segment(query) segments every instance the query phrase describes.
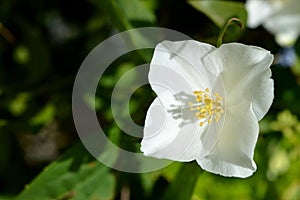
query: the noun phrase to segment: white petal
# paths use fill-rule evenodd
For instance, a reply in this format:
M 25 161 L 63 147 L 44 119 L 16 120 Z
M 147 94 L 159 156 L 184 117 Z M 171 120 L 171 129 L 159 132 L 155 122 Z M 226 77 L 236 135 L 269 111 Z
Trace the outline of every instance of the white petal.
M 260 0 L 247 0 L 245 4 L 245 7 L 247 11 L 248 15 L 247 22 L 247 26 L 251 28 L 255 28 L 262 24 L 265 19 L 267 19 L 272 12 L 272 8 L 268 2 Z
M 199 122 L 194 112 L 190 112 L 189 102 L 195 102 L 195 96 L 192 91 L 205 89 L 207 87 L 213 89 L 220 86 L 220 82 L 217 76 L 207 72 L 202 63 L 203 56 L 214 50 L 214 46 L 193 41 L 171 42 L 166 41 L 159 44 L 156 48 L 150 66 L 149 78 L 151 86 L 158 96 L 151 105 L 147 113 L 144 131 L 144 136 L 141 145 L 141 150 L 146 156 L 150 156 L 158 158 L 163 158 L 180 161 L 189 161 L 193 160 L 197 157 L 203 157 L 209 153 L 215 144 L 219 135 L 220 131 L 216 131 L 217 127 L 212 126 L 206 130 L 205 126 L 200 128 Z M 224 94 L 224 91 L 217 90 L 220 94 Z
M 292 46 L 295 42 L 300 33 L 300 0 L 293 0 L 285 1 L 279 0 L 275 1 L 257 0 L 248 0 L 245 5 L 248 13 L 248 27 L 252 28 L 256 28 L 257 26 L 261 24 L 270 32 L 276 36 L 276 41 L 279 45 L 284 46 Z
M 271 73 L 270 66 L 273 60 L 273 57 L 270 52 L 258 47 L 245 45 L 236 43 L 231 43 L 229 44 L 224 44 L 218 49 L 207 55 L 204 59 L 205 66 L 209 66 L 208 70 L 215 68 L 218 68 L 222 78 L 226 94 L 225 100 L 226 107 L 237 104 L 242 100 L 246 100 L 252 103 L 254 112 L 258 120 L 259 120 L 266 114 L 272 103 L 274 96 L 274 91 L 273 80 L 270 79 Z
M 190 161 L 195 159 L 199 154 L 200 146 L 200 140 L 201 130 L 197 129 L 198 127 L 198 122 L 194 119 L 194 115 L 190 112 L 192 116 L 185 116 L 192 121 L 185 122 L 183 118 L 179 116 L 181 111 L 175 109 L 170 111 L 165 109 L 161 104 L 158 98 L 156 98 L 148 110 L 146 118 L 144 131 L 144 135 L 143 139 L 141 143 L 141 150 L 146 156 L 150 156 L 158 158 L 164 158 L 172 160 L 181 161 Z
M 205 170 L 218 174 L 225 176 L 231 176 L 244 178 L 249 176 L 253 174 L 256 170 L 256 166 L 253 159 L 254 150 L 258 135 L 258 123 L 256 118 L 254 114 L 251 109 L 252 105 L 244 101 L 237 105 L 232 106 L 226 110 L 226 114 L 224 126 L 221 134 L 219 139 L 217 143 L 211 152 L 203 159 L 197 159 L 198 164 Z
M 269 19 L 264 22 L 264 27 L 269 31 L 275 35 L 276 35 L 277 39 L 276 41 L 282 46 L 293 46 L 296 41 L 300 33 L 300 4 L 298 13 L 276 14 L 272 15 Z
M 277 42 L 282 46 L 289 46 L 294 45 L 295 42 L 300 33 L 300 1 L 298 0 L 290 0 L 288 1 L 278 1 L 280 2 L 279 6 L 276 7 L 276 9 L 273 9 L 273 13 L 263 22 L 263 26 L 269 31 L 273 34 L 276 35 Z M 275 5 L 275 0 L 274 3 Z
M 264 23 L 265 28 L 274 34 L 282 33 L 287 32 L 298 32 L 299 34 L 300 29 L 299 25 L 300 21 L 300 4 L 299 7 L 299 11 L 298 9 L 297 13 L 275 13 L 267 20 Z
M 275 39 L 278 44 L 283 47 L 289 47 L 294 46 L 295 43 L 299 35 L 299 33 L 292 31 L 288 32 L 280 33 L 276 34 Z M 300 22 L 299 23 L 300 25 Z
M 165 41 L 157 45 L 155 49 L 153 57 L 150 66 L 149 77 L 149 81 L 152 88 L 160 99 L 160 94 L 164 93 L 167 90 L 175 95 L 181 92 L 185 92 L 191 94 L 193 91 L 210 87 L 210 81 L 208 80 L 206 72 L 201 60 L 202 56 L 215 49 L 213 46 L 195 41 L 190 40 L 186 41 L 175 42 Z M 165 107 L 167 105 L 161 100 Z

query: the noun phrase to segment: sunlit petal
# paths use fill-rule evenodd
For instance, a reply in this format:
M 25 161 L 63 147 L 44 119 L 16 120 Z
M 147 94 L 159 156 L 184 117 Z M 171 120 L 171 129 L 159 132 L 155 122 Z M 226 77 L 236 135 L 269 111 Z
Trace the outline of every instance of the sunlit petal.
M 274 97 L 273 84 L 273 80 L 270 79 L 271 73 L 270 66 L 273 60 L 273 56 L 270 52 L 258 47 L 251 46 L 235 43 L 231 43 L 229 44 L 224 44 L 217 50 L 213 52 L 204 58 L 205 66 L 209 66 L 212 68 L 219 68 L 226 92 L 226 106 L 230 106 L 239 103 L 242 98 L 252 102 L 254 112 L 259 121 L 266 113 L 270 107 Z
M 258 134 L 258 123 L 256 118 L 251 108 L 252 106 L 246 101 L 244 101 L 239 104 L 229 107 L 226 112 L 226 116 L 224 126 L 220 137 L 217 143 L 213 149 L 208 156 L 203 159 L 197 159 L 198 164 L 204 169 L 211 172 L 225 176 L 246 177 L 251 176 L 256 169 L 256 166 L 253 160 L 254 148 L 257 140 Z
M 149 81 L 153 90 L 155 91 L 158 97 L 167 90 L 175 95 L 181 92 L 192 94 L 194 90 L 198 90 L 200 88 L 204 88 L 209 86 L 210 82 L 207 77 L 207 75 L 202 63 L 201 58 L 206 54 L 215 49 L 213 46 L 195 41 L 190 40 L 186 41 L 174 42 L 165 41 L 157 45 L 155 49 L 153 57 L 151 61 L 149 75 Z M 161 103 L 165 105 L 165 101 Z
M 205 170 L 225 176 L 248 177 L 257 169 L 253 159 L 254 149 L 258 135 L 258 122 L 266 113 L 270 107 L 274 97 L 274 84 L 271 75 L 270 65 L 274 59 L 270 52 L 258 47 L 245 45 L 237 43 L 225 44 L 217 49 L 205 44 L 191 41 L 181 42 L 163 42 L 156 47 L 150 68 L 149 77 L 151 86 L 158 96 L 150 107 L 147 113 L 141 149 L 144 155 L 178 161 L 191 161 L 196 159 L 200 166 Z

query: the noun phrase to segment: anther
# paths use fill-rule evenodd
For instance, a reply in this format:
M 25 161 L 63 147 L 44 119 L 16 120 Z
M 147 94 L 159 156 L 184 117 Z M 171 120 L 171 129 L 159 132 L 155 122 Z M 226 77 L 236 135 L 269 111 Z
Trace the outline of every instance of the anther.
M 214 92 L 211 96 L 209 88 L 205 88 L 205 90 L 194 91 L 194 93 L 196 97 L 196 105 L 191 102 L 188 103 L 189 106 L 191 111 L 196 111 L 195 115 L 200 121 L 198 125 L 202 127 L 205 123 L 211 124 L 213 120 L 217 123 L 221 117 L 221 114 L 224 113 L 222 102 L 223 99 L 218 92 Z

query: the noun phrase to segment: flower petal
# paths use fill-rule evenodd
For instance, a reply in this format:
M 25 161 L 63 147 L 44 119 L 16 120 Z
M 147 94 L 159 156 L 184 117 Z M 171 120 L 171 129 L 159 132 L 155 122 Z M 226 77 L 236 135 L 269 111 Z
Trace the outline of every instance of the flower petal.
M 224 84 L 226 95 L 226 102 L 225 100 L 226 107 L 237 104 L 243 99 L 252 102 L 253 110 L 258 120 L 259 120 L 266 114 L 272 103 L 274 96 L 274 87 L 273 80 L 270 79 L 271 73 L 270 66 L 273 60 L 273 56 L 270 52 L 258 47 L 245 45 L 236 43 L 231 43 L 229 44 L 224 44 L 218 49 L 207 55 L 204 59 L 204 65 L 209 66 L 207 70 L 217 69 L 220 71 L 215 73 L 220 73 Z
M 181 117 L 176 117 L 172 112 L 165 109 L 161 104 L 160 100 L 156 98 L 150 107 L 147 113 L 145 124 L 144 132 L 144 136 L 141 145 L 141 150 L 146 156 L 150 156 L 158 158 L 164 158 L 172 160 L 183 161 L 189 161 L 193 160 L 199 156 L 200 135 L 202 130 L 197 129 L 198 123 L 196 122 L 184 123 Z
M 259 0 L 247 0 L 245 4 L 245 7 L 247 11 L 248 15 L 247 22 L 247 26 L 251 28 L 255 28 L 259 26 L 265 19 L 267 19 L 272 12 L 272 8 L 269 4 L 268 2 Z
M 284 46 L 292 46 L 295 42 L 300 33 L 300 0 L 279 1 L 253 0 L 248 0 L 245 5 L 248 12 L 248 27 L 252 28 L 256 28 L 257 26 L 261 24 L 270 32 L 276 36 L 276 41 L 279 45 Z
M 191 94 L 196 90 L 203 89 L 210 86 L 210 81 L 208 80 L 206 72 L 201 60 L 202 57 L 211 51 L 215 49 L 213 46 L 195 41 L 188 40 L 186 41 L 175 42 L 165 41 L 161 43 L 156 46 L 152 60 L 150 66 L 149 77 L 149 81 L 152 88 L 160 99 L 160 94 L 164 93 L 167 90 L 173 94 L 177 94 L 181 92 L 185 92 Z M 166 103 L 161 100 L 165 107 L 167 105 L 167 101 Z
M 296 41 L 300 33 L 300 7 L 299 3 L 300 1 L 297 1 L 299 5 L 293 5 L 298 10 L 292 11 L 292 9 L 288 9 L 277 12 L 271 15 L 264 23 L 264 27 L 269 31 L 276 36 L 277 42 L 282 46 L 293 46 Z
M 297 32 L 291 31 L 287 31 L 285 32 L 276 34 L 275 39 L 277 43 L 283 47 L 288 47 L 286 48 L 293 46 L 294 46 L 295 43 L 299 35 L 299 33 Z M 300 25 L 300 22 L 299 23 Z
M 256 166 L 253 160 L 254 150 L 258 135 L 259 129 L 257 120 L 252 109 L 252 104 L 246 101 L 243 101 L 237 105 L 232 106 L 227 109 L 226 114 L 224 126 L 221 134 L 219 139 L 217 143 L 211 152 L 203 159 L 197 159 L 198 164 L 205 170 L 218 174 L 225 176 L 246 177 L 251 176 L 256 169 Z
M 198 119 L 190 109 L 189 103 L 195 101 L 195 96 L 192 91 L 204 90 L 207 87 L 213 89 L 221 84 L 218 77 L 211 73 L 208 73 L 202 62 L 203 56 L 214 50 L 213 46 L 194 41 L 190 41 L 174 42 L 164 41 L 156 47 L 150 66 L 149 79 L 152 89 L 157 93 L 157 97 L 150 107 L 147 113 L 141 150 L 146 156 L 150 156 L 158 158 L 165 158 L 180 161 L 189 161 L 193 160 L 197 157 L 204 157 L 209 153 L 217 141 L 220 131 L 216 131 L 212 128 L 206 128 L 207 126 L 200 127 Z M 221 95 L 225 93 L 223 90 L 217 90 Z M 209 134 L 211 132 L 217 134 Z

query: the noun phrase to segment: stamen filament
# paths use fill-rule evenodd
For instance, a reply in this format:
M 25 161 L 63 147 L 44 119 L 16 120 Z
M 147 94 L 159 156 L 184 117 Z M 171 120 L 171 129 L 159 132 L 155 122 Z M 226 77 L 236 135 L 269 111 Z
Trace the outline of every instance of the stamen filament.
M 221 114 L 224 113 L 223 107 L 222 103 L 223 99 L 218 92 L 214 92 L 214 95 L 211 95 L 210 92 L 209 88 L 205 88 L 205 90 L 194 91 L 194 93 L 196 97 L 196 105 L 191 102 L 189 102 L 190 110 L 192 111 L 196 111 L 195 115 L 200 121 L 198 125 L 202 127 L 205 123 L 211 124 L 213 120 L 217 123 L 221 117 Z

